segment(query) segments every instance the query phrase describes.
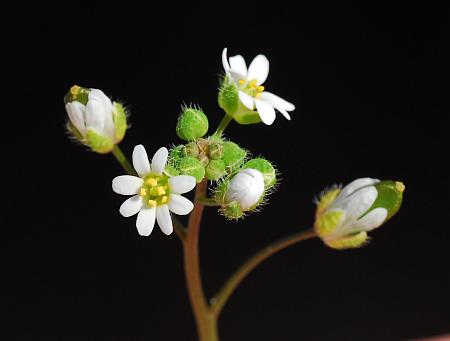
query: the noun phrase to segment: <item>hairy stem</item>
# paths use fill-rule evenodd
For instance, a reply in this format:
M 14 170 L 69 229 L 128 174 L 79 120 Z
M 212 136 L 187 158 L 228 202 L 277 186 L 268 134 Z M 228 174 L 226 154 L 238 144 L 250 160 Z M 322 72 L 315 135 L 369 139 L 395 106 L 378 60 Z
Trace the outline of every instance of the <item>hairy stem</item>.
M 236 270 L 236 271 L 225 283 L 217 294 L 211 300 L 211 310 L 214 315 L 218 317 L 224 306 L 237 287 L 249 273 L 265 260 L 274 254 L 292 245 L 305 240 L 313 238 L 317 236 L 313 229 L 308 229 L 310 230 L 303 231 L 281 239 L 270 244 L 252 256 Z

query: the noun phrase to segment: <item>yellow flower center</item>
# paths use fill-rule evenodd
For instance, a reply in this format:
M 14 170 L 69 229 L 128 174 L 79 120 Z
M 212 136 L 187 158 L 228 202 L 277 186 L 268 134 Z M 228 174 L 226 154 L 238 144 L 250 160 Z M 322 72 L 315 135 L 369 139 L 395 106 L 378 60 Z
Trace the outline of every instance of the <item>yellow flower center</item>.
M 248 81 L 242 79 L 238 81 L 240 90 L 244 91 L 244 92 L 253 97 L 260 97 L 262 92 L 265 90 L 265 86 L 257 85 L 257 81 L 256 79 L 250 80 Z
M 170 191 L 170 187 L 168 181 L 169 177 L 163 174 L 162 176 L 156 175 L 150 175 L 145 178 L 143 186 L 140 189 L 139 194 L 143 199 L 145 203 L 148 207 L 154 207 L 160 205 L 167 204 L 169 200 Z

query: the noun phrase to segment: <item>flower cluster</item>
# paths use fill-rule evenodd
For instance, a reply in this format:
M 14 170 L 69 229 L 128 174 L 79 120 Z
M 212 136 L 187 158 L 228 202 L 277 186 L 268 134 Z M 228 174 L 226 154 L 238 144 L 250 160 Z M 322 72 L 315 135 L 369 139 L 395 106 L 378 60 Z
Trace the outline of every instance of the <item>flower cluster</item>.
M 112 187 L 115 193 L 132 196 L 120 206 L 119 212 L 126 217 L 137 214 L 136 226 L 140 235 L 149 236 L 157 222 L 164 234 L 171 234 L 173 230 L 171 214 L 188 215 L 195 205 L 181 195 L 194 189 L 197 183 L 208 181 L 212 182 L 210 198 L 205 198 L 220 208 L 219 212 L 229 219 L 235 220 L 257 210 L 264 204 L 277 183 L 277 172 L 272 163 L 261 157 L 253 158 L 248 150 L 223 135 L 224 128 L 231 120 L 241 124 L 273 124 L 277 111 L 290 121 L 290 113 L 296 108 L 293 104 L 266 90 L 264 85 L 269 73 L 269 60 L 263 55 L 256 56 L 248 67 L 243 57 L 238 55 L 228 58 L 226 47 L 221 54 L 224 73 L 218 93 L 218 104 L 225 112 L 225 117 L 217 130 L 208 136 L 209 124 L 207 115 L 197 106 L 183 108 L 176 125 L 176 134 L 184 142 L 169 149 L 163 147 L 156 151 L 150 163 L 143 145 L 134 147 L 132 158 L 134 170 L 128 167 L 128 174 L 113 178 Z M 336 249 L 354 248 L 365 244 L 368 239 L 368 232 L 380 226 L 398 211 L 402 202 L 404 186 L 401 182 L 362 178 L 354 181 L 343 188 L 335 187 L 323 193 L 318 201 L 314 226 L 315 232 L 327 246 Z M 125 158 L 117 146 L 123 139 L 127 126 L 127 115 L 122 104 L 112 101 L 100 90 L 73 86 L 64 98 L 68 116 L 67 129 L 74 138 L 97 153 L 113 153 L 122 163 Z

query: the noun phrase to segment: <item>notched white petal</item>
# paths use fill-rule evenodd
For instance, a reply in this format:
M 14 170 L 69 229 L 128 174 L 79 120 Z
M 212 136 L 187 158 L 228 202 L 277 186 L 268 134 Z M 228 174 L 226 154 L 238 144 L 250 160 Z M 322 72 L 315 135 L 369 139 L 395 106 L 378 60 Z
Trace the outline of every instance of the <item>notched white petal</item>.
M 119 194 L 126 195 L 130 195 L 137 194 L 139 190 L 143 183 L 143 179 L 142 179 L 138 177 L 127 175 L 121 175 L 123 176 L 118 176 L 113 179 L 112 182 L 112 187 L 113 191 Z
M 194 207 L 193 203 L 188 199 L 180 195 L 175 194 L 171 194 L 170 196 L 169 207 L 170 211 L 178 215 L 186 215 L 190 213 Z
M 153 230 L 155 223 L 156 210 L 153 206 L 152 208 L 146 208 L 142 209 L 139 213 L 136 221 L 136 225 L 138 232 L 141 236 L 149 236 Z
M 255 104 L 254 98 L 242 91 L 239 91 L 238 93 L 240 100 L 244 106 L 251 110 L 254 110 L 254 102 Z
M 274 121 L 276 117 L 275 110 L 272 105 L 268 103 L 258 99 L 256 99 L 255 102 L 258 113 L 263 123 L 267 125 L 271 125 Z
M 136 145 L 133 151 L 132 158 L 133 166 L 136 171 L 140 177 L 144 177 L 150 173 L 151 169 L 150 167 L 150 163 L 145 149 L 143 145 Z
M 230 70 L 230 67 L 227 56 L 227 48 L 224 48 L 222 52 L 222 61 L 223 67 L 226 73 L 227 72 Z
M 247 67 L 244 59 L 241 55 L 237 55 L 229 58 L 229 62 L 231 69 L 232 70 L 236 72 L 245 76 L 247 75 Z
M 267 58 L 263 55 L 259 55 L 254 58 L 249 67 L 247 76 L 249 80 L 257 79 L 257 85 L 261 85 L 262 84 L 266 81 L 269 71 L 269 62 Z
M 152 159 L 151 167 L 151 171 L 159 175 L 161 175 L 166 165 L 168 156 L 168 152 L 167 148 L 163 147 L 161 147 L 154 155 Z
M 272 104 L 276 109 L 281 111 L 280 109 L 287 111 L 291 111 L 295 110 L 295 105 L 276 95 L 270 92 L 266 91 L 265 91 L 261 93 L 260 98 L 261 99 Z
M 177 194 L 182 194 L 191 191 L 196 185 L 196 181 L 195 177 L 187 175 L 179 175 L 169 179 L 169 183 L 171 187 L 171 192 Z
M 141 197 L 138 195 L 136 195 L 126 200 L 120 207 L 119 211 L 121 215 L 125 217 L 129 217 L 134 215 L 140 211 L 143 206 L 143 202 Z
M 162 205 L 156 207 L 156 218 L 161 230 L 164 234 L 169 235 L 173 232 L 173 227 L 168 205 Z

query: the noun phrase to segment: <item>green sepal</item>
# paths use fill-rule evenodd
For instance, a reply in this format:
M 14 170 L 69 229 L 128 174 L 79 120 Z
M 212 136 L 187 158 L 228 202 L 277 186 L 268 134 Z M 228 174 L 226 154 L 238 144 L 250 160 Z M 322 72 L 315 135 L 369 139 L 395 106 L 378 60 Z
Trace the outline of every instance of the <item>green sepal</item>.
M 113 112 L 114 130 L 115 144 L 119 143 L 124 137 L 126 132 L 127 126 L 127 117 L 125 109 L 121 103 L 117 102 L 113 102 Z
M 261 172 L 263 176 L 264 180 L 265 188 L 267 189 L 274 186 L 275 185 L 277 180 L 276 177 L 276 171 L 275 169 L 270 162 L 262 158 L 255 158 L 248 161 L 244 164 L 242 168 L 250 168 L 255 169 Z
M 238 90 L 237 86 L 232 82 L 230 80 L 226 75 L 222 81 L 222 83 L 219 89 L 218 98 L 218 104 L 228 115 L 232 116 L 237 110 L 239 106 L 240 100 L 239 102 Z
M 239 203 L 235 201 L 233 201 L 221 207 L 221 211 L 222 213 L 227 219 L 232 220 L 236 220 L 243 217 L 244 213 Z
M 205 173 L 207 178 L 212 181 L 216 181 L 225 175 L 226 170 L 225 168 L 225 164 L 223 160 L 211 160 L 208 164 L 205 169 Z
M 233 115 L 234 120 L 238 123 L 242 125 L 247 125 L 260 123 L 261 121 L 260 117 L 257 111 L 253 111 L 249 109 L 242 105 L 241 106 L 240 110 Z
M 364 231 L 357 233 L 349 236 L 338 239 L 332 240 L 324 240 L 325 244 L 331 248 L 340 250 L 352 248 L 358 248 L 363 246 L 367 243 L 368 239 L 368 234 Z
M 107 136 L 99 134 L 93 130 L 89 129 L 86 134 L 86 139 L 89 146 L 93 151 L 101 154 L 105 154 L 111 152 L 114 146 L 114 144 L 112 140 Z
M 316 216 L 316 220 L 314 226 L 316 233 L 322 238 L 330 235 L 339 225 L 345 213 L 341 210 L 332 210 Z
M 385 221 L 386 221 L 396 214 L 400 208 L 403 200 L 403 193 L 405 186 L 401 182 L 389 180 L 385 180 L 376 184 L 375 187 L 377 189 L 378 193 L 376 200 L 370 208 L 364 215 L 375 209 L 380 207 L 386 209 L 388 213 Z

